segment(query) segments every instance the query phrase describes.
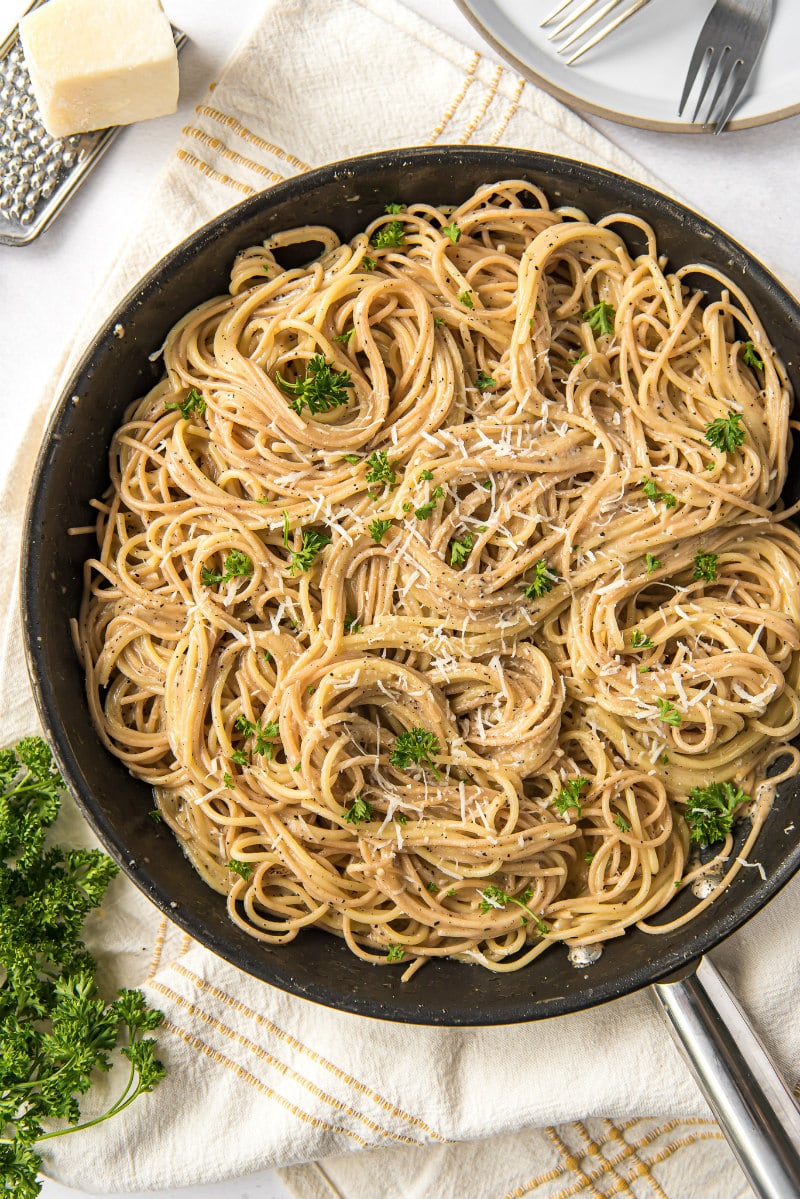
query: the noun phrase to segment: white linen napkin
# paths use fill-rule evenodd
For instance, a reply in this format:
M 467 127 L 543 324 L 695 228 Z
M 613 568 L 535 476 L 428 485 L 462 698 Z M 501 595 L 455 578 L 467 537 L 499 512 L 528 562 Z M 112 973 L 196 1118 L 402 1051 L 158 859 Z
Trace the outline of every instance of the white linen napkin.
M 104 1126 L 46 1144 L 45 1165 L 51 1177 L 94 1193 L 152 1189 L 225 1179 L 276 1166 L 289 1189 L 304 1199 L 602 1199 L 744 1199 L 749 1189 L 645 993 L 594 1010 L 535 1024 L 477 1030 L 429 1029 L 377 1022 L 321 1008 L 260 983 L 213 956 L 173 926 L 124 878 L 118 878 L 87 930 L 108 988 L 142 985 L 150 1001 L 166 1012 L 158 1043 L 169 1072 L 156 1091 Z M 174 244 L 211 216 L 276 180 L 336 158 L 380 148 L 443 143 L 507 144 L 560 153 L 649 180 L 640 167 L 571 112 L 505 68 L 437 31 L 393 0 L 274 0 L 194 113 L 137 229 L 87 319 L 74 355 L 135 280 Z M 786 935 L 800 911 L 800 885 L 795 883 L 714 955 L 790 1079 L 797 1078 L 800 1025 L 787 1019 L 800 963 L 800 946 Z M 0 645 L 0 698 L 4 742 L 37 729 L 23 662 L 14 595 Z M 0 573 L 15 577 L 23 499 L 53 388 L 31 423 L 20 427 L 20 453 L 0 509 Z M 90 843 L 91 834 L 70 804 L 58 825 L 59 840 Z M 308 47 L 324 45 L 329 71 Z

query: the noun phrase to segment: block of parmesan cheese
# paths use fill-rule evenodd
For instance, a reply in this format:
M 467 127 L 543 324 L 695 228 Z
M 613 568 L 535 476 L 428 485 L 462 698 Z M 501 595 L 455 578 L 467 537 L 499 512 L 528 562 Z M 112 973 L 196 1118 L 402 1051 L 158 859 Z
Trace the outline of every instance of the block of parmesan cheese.
M 51 0 L 28 14 L 19 23 L 21 42 L 43 123 L 49 134 L 59 137 L 133 122 L 174 112 L 178 102 L 178 67 L 176 47 L 168 20 L 158 0 Z

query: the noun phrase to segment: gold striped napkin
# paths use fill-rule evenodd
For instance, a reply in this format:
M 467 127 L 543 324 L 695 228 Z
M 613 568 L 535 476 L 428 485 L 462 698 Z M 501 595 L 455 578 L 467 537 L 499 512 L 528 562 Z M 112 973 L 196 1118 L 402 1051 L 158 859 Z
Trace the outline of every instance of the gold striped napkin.
M 102 1128 L 47 1143 L 47 1171 L 64 1183 L 99 1192 L 158 1189 L 229 1178 L 276 1166 L 290 1191 L 304 1199 L 604 1199 L 744 1199 L 750 1192 L 646 995 L 633 996 L 596 1010 L 538 1024 L 477 1030 L 441 1030 L 380 1023 L 322 1008 L 267 987 L 216 958 L 163 919 L 126 879 L 117 879 L 89 934 L 109 987 L 142 985 L 166 1018 L 158 1040 L 169 1073 L 157 1091 Z M 561 153 L 649 180 L 639 166 L 572 113 L 509 70 L 436 30 L 394 0 L 274 0 L 186 124 L 179 144 L 85 326 L 86 339 L 139 276 L 182 237 L 225 208 L 282 178 L 337 158 L 381 148 L 452 143 L 508 144 Z M 746 1006 L 762 1014 L 761 1030 L 786 1069 L 799 1058 L 800 1027 L 780 1027 L 780 1014 L 792 1010 L 785 930 L 799 897 L 794 886 L 721 952 L 721 961 Z M 0 647 L 0 695 L 7 739 L 37 727 L 24 677 L 16 616 L 11 614 Z M 13 578 L 25 489 L 45 407 L 20 439 L 25 446 L 0 513 L 0 574 Z M 60 823 L 61 840 L 88 841 L 90 834 L 73 808 Z M 769 961 L 784 948 L 782 980 L 773 979 Z

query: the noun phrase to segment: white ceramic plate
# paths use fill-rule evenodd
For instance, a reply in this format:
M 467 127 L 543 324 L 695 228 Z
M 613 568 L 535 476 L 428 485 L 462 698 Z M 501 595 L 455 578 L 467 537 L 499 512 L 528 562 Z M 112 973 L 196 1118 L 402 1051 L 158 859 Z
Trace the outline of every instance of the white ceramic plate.
M 500 54 L 525 76 L 570 106 L 630 125 L 674 132 L 700 132 L 703 127 L 678 118 L 677 108 L 694 45 L 712 5 L 712 0 L 654 0 L 570 68 L 561 60 L 538 24 L 555 5 L 555 0 L 455 0 L 461 10 Z M 800 113 L 800 1 L 776 0 L 774 22 L 746 95 L 728 128 L 749 128 Z

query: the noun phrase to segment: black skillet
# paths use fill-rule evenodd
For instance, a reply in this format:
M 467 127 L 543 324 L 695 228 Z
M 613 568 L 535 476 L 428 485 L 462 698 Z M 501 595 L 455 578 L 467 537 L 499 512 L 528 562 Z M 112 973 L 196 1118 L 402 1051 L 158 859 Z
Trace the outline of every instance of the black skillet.
M 150 790 L 104 750 L 93 729 L 67 623 L 79 608 L 83 559 L 93 551 L 91 538 L 66 536 L 66 528 L 92 523 L 87 501 L 105 491 L 108 480 L 108 446 L 126 405 L 156 382 L 163 367 L 149 359 L 177 318 L 199 302 L 227 290 L 230 267 L 237 252 L 273 232 L 304 224 L 331 224 L 344 239 L 356 234 L 391 201 L 458 203 L 482 184 L 504 178 L 525 178 L 542 187 L 553 205 L 577 206 L 594 219 L 622 210 L 651 222 L 672 267 L 695 261 L 711 264 L 744 286 L 800 394 L 800 307 L 750 254 L 703 218 L 653 190 L 598 168 L 553 156 L 497 147 L 441 147 L 380 153 L 330 165 L 282 183 L 235 206 L 174 249 L 129 294 L 96 337 L 62 395 L 45 435 L 30 491 L 22 565 L 22 612 L 28 663 L 40 716 L 67 782 L 95 832 L 136 885 L 191 936 L 234 965 L 275 986 L 321 1004 L 372 1017 L 441 1026 L 498 1025 L 562 1015 L 618 997 L 653 983 L 684 1038 L 694 1034 L 694 1068 L 709 1096 L 711 1064 L 697 1040 L 697 1022 L 722 1039 L 712 1051 L 743 1086 L 754 1068 L 753 1059 L 734 1056 L 746 1040 L 748 1054 L 762 1052 L 741 1025 L 731 1035 L 707 1009 L 710 993 L 722 983 L 708 962 L 693 976 L 702 956 L 762 907 L 800 867 L 800 820 L 796 820 L 799 781 L 782 784 L 757 846 L 766 878 L 755 869 L 741 870 L 725 894 L 687 926 L 657 938 L 631 929 L 588 970 L 576 971 L 561 948 L 546 954 L 528 969 L 499 977 L 456 962 L 434 961 L 409 984 L 401 984 L 398 971 L 376 969 L 354 958 L 339 939 L 311 929 L 290 945 L 271 948 L 258 943 L 229 922 L 222 899 L 200 880 L 169 831 L 149 819 Z M 752 1112 L 763 1100 L 764 1081 L 757 1094 L 717 1096 L 719 1114 L 758 1193 L 781 1199 L 800 1194 L 800 1120 L 787 1092 L 771 1096 L 783 1109 L 781 1125 L 773 1114 Z M 687 891 L 669 907 L 670 918 L 693 902 Z M 771 1125 L 772 1139 L 754 1143 L 759 1122 Z M 785 499 L 796 499 L 796 469 Z

